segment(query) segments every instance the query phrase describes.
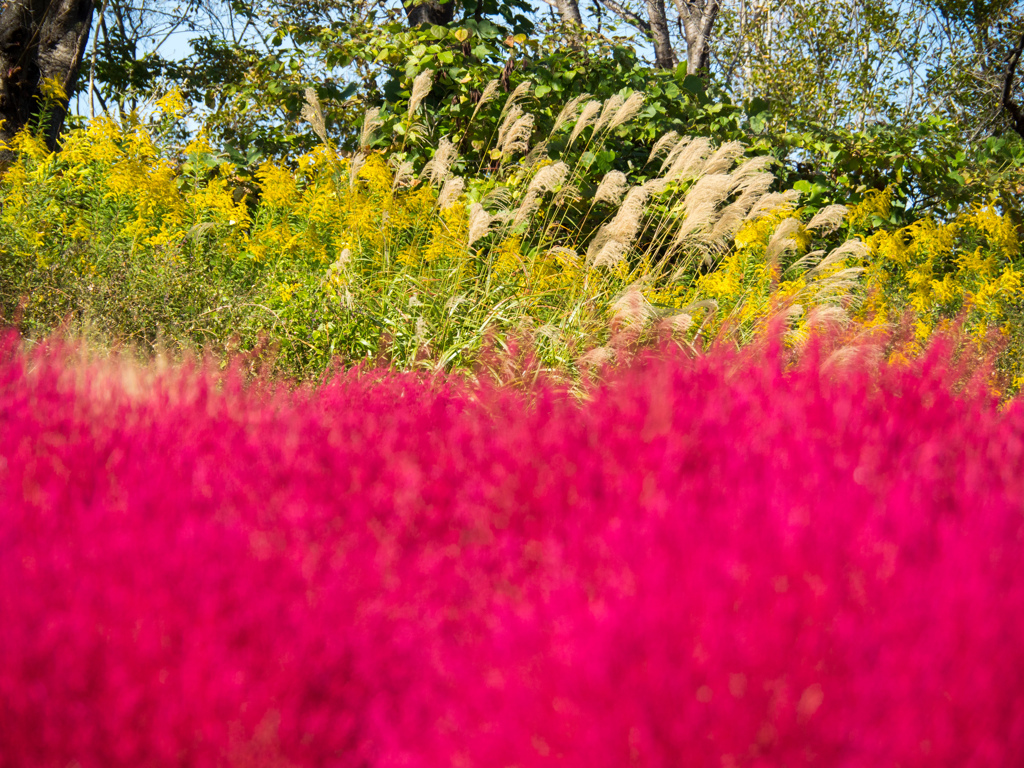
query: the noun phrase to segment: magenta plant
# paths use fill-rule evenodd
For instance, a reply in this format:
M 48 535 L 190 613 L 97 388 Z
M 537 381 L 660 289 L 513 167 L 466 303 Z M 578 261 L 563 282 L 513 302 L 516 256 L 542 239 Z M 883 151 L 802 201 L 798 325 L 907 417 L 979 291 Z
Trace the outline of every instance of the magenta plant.
M 614 373 L 583 404 L 553 389 L 520 392 L 376 371 L 351 371 L 318 388 L 286 393 L 192 370 L 152 376 L 142 386 L 101 365 L 75 364 L 60 350 L 25 357 L 9 339 L 0 354 L 0 767 L 399 766 L 1008 766 L 1024 764 L 1024 411 L 966 385 L 942 344 L 915 364 L 831 366 L 812 353 L 788 372 L 776 350 L 717 351 L 693 360 L 665 353 Z

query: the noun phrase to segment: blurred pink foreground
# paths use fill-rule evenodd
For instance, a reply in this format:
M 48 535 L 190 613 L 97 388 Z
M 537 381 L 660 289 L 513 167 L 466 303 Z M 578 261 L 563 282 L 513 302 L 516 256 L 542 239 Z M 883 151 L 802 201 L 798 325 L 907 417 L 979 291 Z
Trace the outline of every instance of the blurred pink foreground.
M 343 374 L 318 389 L 287 394 L 188 371 L 170 372 L 133 388 L 109 368 L 83 366 L 59 351 L 24 358 L 10 339 L 0 347 L 0 766 L 40 768 L 394 766 L 608 766 L 1024 766 L 1024 408 L 999 406 L 977 389 L 957 396 L 941 348 L 913 367 L 853 366 L 827 376 L 813 358 L 786 374 L 772 350 L 683 359 L 667 355 L 613 374 L 585 405 L 542 387 L 530 394 L 364 370 Z

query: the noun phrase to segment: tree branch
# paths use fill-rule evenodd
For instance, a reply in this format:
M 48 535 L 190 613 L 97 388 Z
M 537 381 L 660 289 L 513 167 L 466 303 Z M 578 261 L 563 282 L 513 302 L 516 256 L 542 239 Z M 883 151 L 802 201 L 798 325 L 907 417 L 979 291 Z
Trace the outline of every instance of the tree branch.
M 1024 113 L 1012 98 L 1012 92 L 1017 66 L 1024 51 L 1024 34 L 1020 41 L 1007 57 L 1001 97 L 1002 107 L 1011 115 L 1013 122 L 1013 130 L 1024 138 Z
M 650 34 L 651 30 L 649 23 L 641 17 L 625 8 L 614 0 L 599 0 L 599 2 L 621 18 L 646 34 Z

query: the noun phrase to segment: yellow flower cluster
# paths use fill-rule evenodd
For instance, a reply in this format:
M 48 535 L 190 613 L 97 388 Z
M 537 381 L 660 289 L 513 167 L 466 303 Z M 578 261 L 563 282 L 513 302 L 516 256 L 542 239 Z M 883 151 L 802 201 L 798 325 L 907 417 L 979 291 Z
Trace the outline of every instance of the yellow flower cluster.
M 868 298 L 864 306 L 864 315 L 893 323 L 907 306 L 913 308 L 918 316 L 916 332 L 920 339 L 927 338 L 941 322 L 963 314 L 967 329 L 981 338 L 1007 321 L 1013 306 L 1022 298 L 1021 247 L 1013 222 L 990 204 L 976 206 L 945 223 L 925 219 L 894 231 L 878 231 L 867 239 L 871 252 L 865 277 Z

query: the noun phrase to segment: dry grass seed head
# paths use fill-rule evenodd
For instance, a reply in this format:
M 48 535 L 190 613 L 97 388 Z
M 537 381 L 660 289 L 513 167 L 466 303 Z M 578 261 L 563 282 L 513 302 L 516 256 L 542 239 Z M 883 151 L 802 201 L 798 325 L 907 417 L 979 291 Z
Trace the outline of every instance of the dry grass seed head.
M 563 183 L 568 173 L 568 166 L 561 161 L 552 165 L 542 168 L 531 181 L 528 187 L 522 203 L 517 211 L 513 220 L 513 226 L 520 224 L 534 212 L 539 205 L 541 196 L 546 193 L 550 192 Z
M 733 177 L 739 182 L 749 177 L 761 174 L 778 162 L 771 155 L 761 155 L 745 159 L 736 166 L 732 173 Z
M 578 202 L 582 199 L 582 195 L 578 186 L 573 184 L 564 184 L 553 201 L 556 207 L 563 207 L 570 204 Z
M 497 139 L 497 144 L 499 148 L 504 144 L 507 136 L 516 122 L 523 114 L 522 108 L 517 105 L 513 105 L 513 107 L 505 113 L 503 119 L 499 125 Z
M 366 156 L 361 152 L 359 152 L 350 159 L 349 168 L 349 174 L 350 188 L 354 188 L 357 179 L 360 172 L 366 161 Z
M 707 139 L 702 137 L 690 141 L 675 157 L 665 174 L 665 178 L 670 181 L 678 181 L 696 178 L 699 174 L 712 147 L 711 142 Z
M 655 143 L 649 155 L 647 163 L 649 164 L 664 154 L 671 152 L 680 140 L 679 134 L 675 131 L 669 131 L 660 137 Z
M 786 252 L 793 251 L 798 247 L 794 235 L 799 232 L 801 225 L 800 220 L 793 218 L 786 218 L 781 221 L 773 233 L 766 249 L 766 259 L 771 263 L 776 263 L 781 255 Z
M 618 111 L 623 105 L 625 100 L 621 95 L 616 94 L 606 100 L 595 125 L 595 133 L 601 131 L 604 127 L 608 125 Z
M 490 232 L 491 226 L 496 218 L 489 214 L 480 203 L 473 203 L 470 207 L 468 221 L 468 245 L 471 246 L 476 242 L 484 237 Z
M 733 192 L 733 180 L 729 174 L 718 173 L 701 177 L 689 190 L 684 199 L 684 207 L 688 214 L 692 210 L 703 207 L 709 203 L 715 208 Z
M 502 154 L 508 156 L 518 153 L 526 153 L 529 148 L 529 140 L 533 133 L 535 118 L 533 114 L 525 114 L 517 120 L 510 128 L 501 147 Z
M 798 190 L 791 189 L 783 192 L 766 194 L 753 206 L 747 216 L 748 221 L 777 212 L 787 212 L 792 211 L 801 194 Z
M 500 115 L 504 115 L 514 107 L 524 98 L 528 95 L 532 85 L 529 81 L 524 81 L 517 86 L 508 97 Z
M 394 175 L 392 189 L 394 190 L 408 186 L 412 184 L 415 178 L 413 162 L 409 161 L 403 161 L 393 155 L 389 160 L 389 164 L 394 168 Z
M 512 202 L 512 195 L 510 189 L 505 186 L 497 186 L 482 197 L 481 202 L 485 207 L 507 210 Z
M 618 206 L 629 187 L 627 179 L 624 173 L 614 170 L 607 173 L 602 180 L 597 189 L 593 199 L 593 204 L 608 203 Z
M 548 140 L 543 140 L 532 148 L 524 159 L 523 164 L 527 169 L 531 169 L 537 164 L 543 160 L 549 159 L 547 151 L 548 147 Z
M 631 285 L 624 294 L 611 304 L 610 308 L 612 312 L 612 323 L 620 327 L 643 326 L 656 314 L 652 306 L 637 287 Z
M 569 142 L 570 146 L 586 128 L 594 121 L 595 117 L 601 110 L 601 101 L 592 100 L 585 104 L 570 136 Z
M 570 100 L 560 111 L 555 121 L 551 130 L 552 135 L 558 132 L 567 123 L 576 119 L 583 104 L 586 100 L 590 99 L 590 94 L 583 94 Z
M 716 221 L 709 234 L 709 240 L 712 246 L 720 250 L 724 247 L 735 237 L 745 218 L 746 210 L 735 202 L 721 210 Z
M 607 226 L 609 233 L 616 239 L 631 239 L 635 237 L 646 208 L 649 191 L 643 187 L 633 187 L 627 194 L 616 215 Z
M 455 176 L 446 180 L 438 197 L 437 207 L 442 210 L 450 207 L 458 201 L 465 189 L 465 180 L 463 177 Z
M 493 99 L 500 86 L 500 80 L 494 79 L 487 83 L 475 108 L 471 120 L 475 118 L 478 113 L 487 103 Z
M 305 101 L 301 110 L 301 115 L 311 126 L 316 134 L 324 144 L 328 143 L 328 138 L 325 124 L 325 120 L 320 101 L 314 88 L 307 88 L 304 93 Z
M 360 148 L 368 148 L 373 141 L 377 130 L 383 125 L 384 121 L 379 118 L 380 108 L 370 108 L 365 113 L 363 123 L 360 134 Z
M 702 175 L 708 175 L 724 173 L 731 169 L 736 159 L 742 156 L 745 150 L 744 146 L 737 141 L 728 142 L 717 149 L 708 159 L 704 164 L 700 171 Z
M 848 211 L 847 206 L 837 204 L 827 206 L 816 213 L 806 225 L 806 229 L 810 231 L 819 230 L 826 234 L 835 232 L 844 221 Z
M 644 93 L 637 91 L 633 91 L 617 111 L 613 117 L 609 126 L 610 131 L 629 122 L 638 114 L 643 105 L 645 98 Z
M 422 176 L 432 184 L 440 184 L 448 176 L 451 166 L 457 157 L 456 148 L 447 137 L 441 139 L 433 158 L 425 165 Z
M 667 152 L 660 169 L 664 173 L 675 161 L 680 154 L 692 143 L 694 139 L 690 137 L 680 137 L 671 147 Z
M 775 180 L 771 173 L 761 172 L 752 174 L 738 175 L 734 173 L 730 175 L 733 180 L 733 191 L 739 193 L 742 197 L 746 197 L 750 203 L 747 210 L 751 209 L 758 200 L 766 194 Z
M 863 259 L 868 255 L 869 251 L 868 247 L 861 241 L 856 239 L 852 239 L 845 242 L 833 250 L 808 273 L 813 276 L 819 274 L 848 258 L 852 258 Z
M 646 209 L 646 204 L 649 194 L 645 187 L 633 187 L 628 193 L 614 218 L 600 229 L 588 246 L 588 260 L 595 266 L 614 266 L 623 257 L 637 235 L 641 221 Z
M 422 102 L 429 93 L 433 84 L 434 70 L 423 70 L 414 80 L 408 108 L 408 118 L 411 122 L 414 114 Z

